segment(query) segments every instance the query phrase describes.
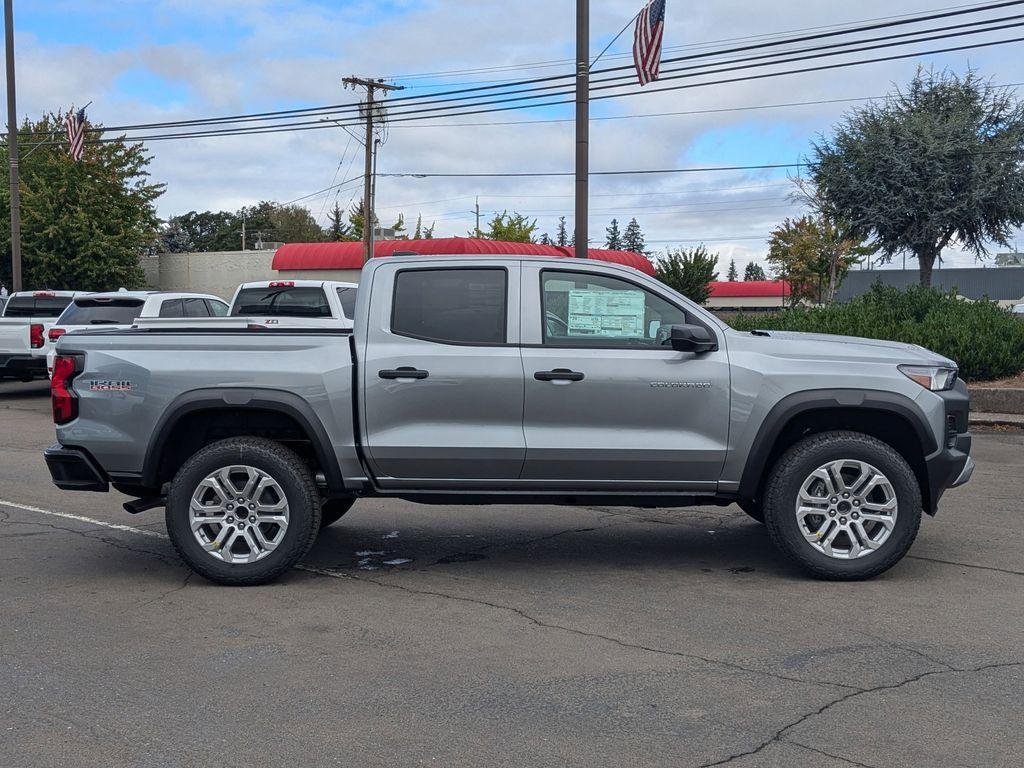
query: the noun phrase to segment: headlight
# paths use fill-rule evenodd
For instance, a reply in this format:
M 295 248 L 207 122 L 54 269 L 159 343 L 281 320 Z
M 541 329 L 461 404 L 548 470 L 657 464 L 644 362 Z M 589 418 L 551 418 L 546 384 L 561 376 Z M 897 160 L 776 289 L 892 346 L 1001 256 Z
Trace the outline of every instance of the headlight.
M 929 366 L 901 365 L 897 368 L 907 377 L 931 391 L 943 391 L 952 389 L 958 377 L 958 371 L 957 367 L 941 366 Z

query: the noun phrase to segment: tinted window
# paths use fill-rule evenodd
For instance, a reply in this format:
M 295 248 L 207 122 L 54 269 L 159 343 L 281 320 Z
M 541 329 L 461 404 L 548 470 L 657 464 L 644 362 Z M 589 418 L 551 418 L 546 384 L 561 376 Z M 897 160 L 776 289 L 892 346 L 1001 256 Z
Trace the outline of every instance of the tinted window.
M 144 301 L 137 299 L 112 299 L 106 300 L 80 299 L 70 304 L 60 318 L 60 323 L 67 325 L 104 325 L 108 324 L 125 325 L 131 325 L 139 315 Z
M 44 297 L 22 296 L 9 299 L 4 312 L 4 317 L 48 317 L 57 318 L 72 301 L 72 297 Z
M 339 299 L 346 318 L 350 319 L 354 318 L 355 307 L 357 295 L 357 289 L 353 287 L 342 287 L 337 289 Z
M 240 291 L 231 310 L 231 316 L 277 316 L 300 317 L 330 317 L 330 310 L 324 290 L 318 287 L 293 287 L 291 288 L 250 288 Z
M 183 317 L 183 311 L 182 302 L 179 298 L 172 300 L 168 300 L 163 302 L 160 309 L 159 317 L 164 318 L 178 318 Z
M 507 272 L 503 269 L 482 268 L 478 269 L 427 269 L 405 270 L 398 273 L 395 286 L 392 316 L 392 331 L 399 334 L 441 342 L 465 344 L 500 344 L 506 341 Z
M 228 307 L 226 303 L 212 300 L 206 300 L 208 310 L 211 316 L 218 317 L 225 317 L 228 313 Z
M 198 318 L 210 317 L 205 300 L 198 298 L 187 298 L 183 300 L 185 317 Z
M 546 344 L 580 346 L 625 345 L 650 346 L 664 343 L 665 337 L 658 332 L 662 327 L 688 323 L 686 312 L 658 296 L 630 282 L 616 278 L 583 273 L 544 271 L 542 275 L 544 320 L 544 339 Z

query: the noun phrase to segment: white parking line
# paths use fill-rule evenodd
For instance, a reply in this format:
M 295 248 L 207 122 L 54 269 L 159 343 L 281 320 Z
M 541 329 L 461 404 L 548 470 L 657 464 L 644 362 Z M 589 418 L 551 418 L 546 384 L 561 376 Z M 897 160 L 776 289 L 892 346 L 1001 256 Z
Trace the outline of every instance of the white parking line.
M 0 499 L 0 507 L 6 507 L 75 521 L 123 532 L 137 534 L 166 540 L 170 538 L 165 533 L 104 521 L 82 515 L 60 512 Z M 352 578 L 347 574 L 341 573 L 325 569 L 300 564 L 293 567 L 295 569 L 322 576 L 338 579 Z
M 169 538 L 166 534 L 158 532 L 100 520 L 81 515 L 50 510 L 37 507 L 0 499 L 0 506 L 81 522 L 123 532 L 133 533 L 163 539 Z

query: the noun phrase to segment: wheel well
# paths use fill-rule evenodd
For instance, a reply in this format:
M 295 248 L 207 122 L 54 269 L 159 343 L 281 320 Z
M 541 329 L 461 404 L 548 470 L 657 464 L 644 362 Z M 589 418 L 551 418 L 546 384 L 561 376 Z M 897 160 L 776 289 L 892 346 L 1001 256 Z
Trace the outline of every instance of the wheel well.
M 179 468 L 193 455 L 207 445 L 231 437 L 261 437 L 281 443 L 294 451 L 305 460 L 314 472 L 321 471 L 320 462 L 312 436 L 301 422 L 289 414 L 271 409 L 257 408 L 222 408 L 193 410 L 176 421 L 161 441 L 160 452 L 156 460 L 156 479 L 158 487 L 173 478 Z
M 865 408 L 838 408 L 832 407 L 801 412 L 788 421 L 776 437 L 768 454 L 759 478 L 755 498 L 760 499 L 764 484 L 771 469 L 780 457 L 792 446 L 807 436 L 829 431 L 844 430 L 866 434 L 891 446 L 906 460 L 914 472 L 921 490 L 923 507 L 930 510 L 930 493 L 925 462 L 925 453 L 913 424 L 906 417 L 886 410 Z

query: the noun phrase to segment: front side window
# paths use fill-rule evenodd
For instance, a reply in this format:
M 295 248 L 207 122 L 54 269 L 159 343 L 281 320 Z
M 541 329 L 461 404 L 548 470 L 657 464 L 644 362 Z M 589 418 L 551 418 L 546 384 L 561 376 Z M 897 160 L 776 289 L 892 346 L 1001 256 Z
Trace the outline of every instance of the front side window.
M 501 268 L 472 268 L 468 269 L 410 269 L 399 272 L 396 278 L 393 302 L 391 330 L 397 334 L 443 343 L 474 345 L 492 345 L 506 343 L 507 291 L 507 271 Z
M 225 317 L 228 313 L 228 305 L 222 302 L 213 300 L 206 300 L 208 310 L 211 316 L 218 317 Z
M 542 274 L 542 300 L 544 320 L 544 343 L 552 345 L 587 346 L 654 346 L 664 343 L 665 333 L 659 335 L 659 329 L 688 323 L 685 311 L 643 288 L 622 279 L 593 274 L 545 270 Z

